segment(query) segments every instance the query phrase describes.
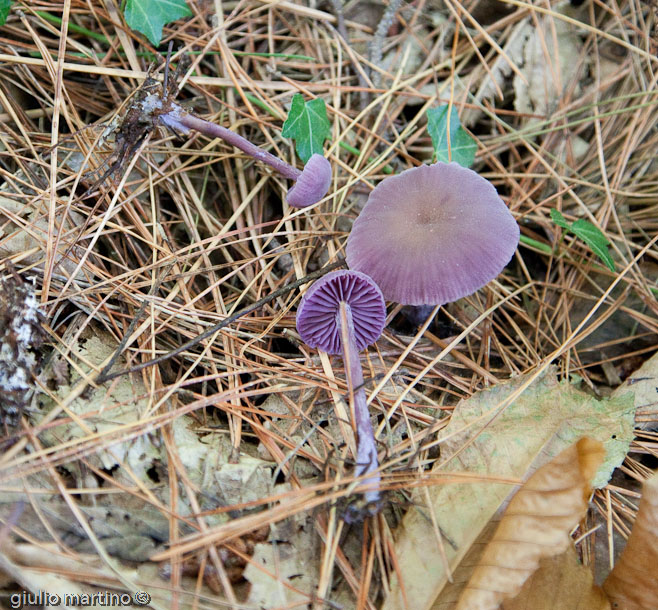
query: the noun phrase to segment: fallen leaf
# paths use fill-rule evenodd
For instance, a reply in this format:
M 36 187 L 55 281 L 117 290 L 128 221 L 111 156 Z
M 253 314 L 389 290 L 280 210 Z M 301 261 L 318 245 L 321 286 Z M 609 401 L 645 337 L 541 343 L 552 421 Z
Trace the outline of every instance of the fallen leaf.
M 630 391 L 633 393 L 635 409 L 635 426 L 644 429 L 655 429 L 658 425 L 658 352 L 649 359 L 643 363 L 641 367 L 628 377 L 622 385 L 614 391 L 613 396 L 618 396 Z
M 571 544 L 570 532 L 585 515 L 588 503 L 587 499 L 591 491 L 590 480 L 600 465 L 605 455 L 602 443 L 585 438 L 562 452 L 555 458 L 535 472 L 523 485 L 511 500 L 492 539 L 487 546 L 459 599 L 456 610 L 467 610 L 471 608 L 496 610 L 504 600 L 514 598 L 528 579 L 538 568 L 540 559 L 559 555 L 567 550 Z
M 66 422 L 45 430 L 41 438 L 45 445 L 54 446 L 70 441 L 81 441 L 95 433 L 110 436 L 127 424 L 134 424 L 148 408 L 147 392 L 141 380 L 135 380 L 125 375 L 111 386 L 101 386 L 72 401 L 69 406 L 70 412 L 77 416 L 76 420 Z M 61 360 L 67 364 L 69 385 L 61 384 L 54 391 L 55 399 L 43 394 L 39 396 L 40 409 L 45 414 L 56 408 L 58 400 L 64 400 L 81 378 L 81 373 L 88 374 L 93 366 L 98 369 L 117 349 L 119 342 L 109 333 L 88 324 L 78 336 L 78 323 L 71 323 L 63 340 L 71 349 L 66 355 L 55 352 L 47 365 L 42 377 L 49 380 L 51 367 L 61 368 Z M 105 450 L 99 450 L 89 457 L 91 464 L 109 470 L 120 464 L 128 466 L 136 476 L 148 486 L 152 484 L 148 471 L 157 462 L 162 462 L 162 450 L 154 445 L 149 434 L 143 434 L 124 442 L 105 442 Z M 125 477 L 126 485 L 132 480 L 121 469 L 115 474 L 115 478 Z M 117 363 L 121 367 L 127 365 L 122 357 Z
M 72 608 L 63 603 L 66 597 L 98 594 L 108 589 L 115 593 L 119 591 L 121 586 L 117 581 L 117 567 L 126 581 L 135 583 L 136 587 L 127 593 L 147 590 L 153 596 L 152 603 L 148 608 L 174 608 L 173 599 L 175 595 L 179 610 L 198 609 L 198 596 L 214 607 L 221 607 L 223 599 L 214 595 L 210 589 L 197 581 L 196 571 L 192 577 L 182 577 L 179 590 L 172 588 L 170 579 L 164 575 L 160 565 L 147 562 L 137 564 L 117 562 L 112 570 L 95 554 L 65 553 L 57 544 L 48 542 L 36 544 L 15 543 L 0 550 L 0 576 L 5 568 L 24 589 L 38 595 L 40 591 L 60 596 L 61 602 L 58 608 Z M 90 602 L 86 607 L 91 608 L 109 607 L 109 603 L 94 604 Z M 83 574 L 89 579 L 89 585 L 79 577 Z M 181 594 L 181 591 L 194 591 L 195 595 Z M 65 577 L 74 574 L 74 579 Z
M 591 570 L 587 567 L 582 565 L 578 560 L 575 548 L 571 545 L 565 552 L 559 555 L 542 559 L 539 568 L 525 583 L 519 594 L 514 599 L 503 602 L 500 610 L 610 610 L 610 604 L 606 596 L 600 588 L 593 585 L 593 578 Z
M 20 254 L 22 264 L 33 265 L 43 270 L 45 245 L 48 240 L 48 216 L 47 203 L 37 202 L 33 205 L 27 205 L 0 195 L 0 259 L 13 257 Z M 61 224 L 59 231 L 61 241 L 54 257 L 56 274 L 61 274 L 63 270 L 68 277 L 75 271 L 76 265 L 75 260 L 82 256 L 84 240 L 79 238 L 74 246 L 70 241 L 76 229 L 84 225 L 84 218 L 71 209 L 66 217 L 59 220 Z M 80 270 L 75 279 L 84 280 L 84 275 Z M 62 256 L 70 247 L 71 251 L 68 257 Z
M 238 463 L 224 462 L 215 473 L 216 487 L 215 493 L 225 501 L 227 505 L 246 503 L 259 500 L 272 494 L 272 474 L 273 464 L 241 453 Z
M 515 73 L 513 82 L 515 94 L 514 107 L 517 112 L 527 114 L 549 115 L 565 92 L 573 93 L 573 85 L 585 71 L 586 63 L 577 61 L 584 46 L 576 26 L 564 20 L 547 16 L 539 16 L 538 25 L 527 38 L 523 52 L 523 63 L 519 66 L 524 78 Z M 554 5 L 553 11 L 570 16 L 573 10 L 565 0 Z
M 78 584 L 58 573 L 50 573 L 45 571 L 33 570 L 20 564 L 15 558 L 16 552 L 15 545 L 8 545 L 0 550 L 0 571 L 10 576 L 13 581 L 17 583 L 27 592 L 31 592 L 37 595 L 41 594 L 43 600 L 50 599 L 53 603 L 48 606 L 59 606 L 67 595 L 72 596 L 82 594 L 83 590 Z M 19 608 L 25 607 L 22 602 L 18 602 L 10 597 L 12 607 Z M 44 555 L 60 556 L 64 553 L 50 552 L 38 549 Z M 44 593 L 50 597 L 44 597 Z M 70 608 L 66 604 L 64 608 Z
M 513 69 L 510 61 L 516 66 L 522 65 L 524 50 L 529 38 L 533 35 L 534 31 L 529 19 L 520 20 L 512 29 L 503 48 L 505 54 L 499 54 L 484 77 L 474 97 L 475 107 L 464 113 L 462 119 L 466 125 L 473 126 L 483 113 L 478 106 L 483 106 L 482 101 L 486 100 L 494 106 L 499 93 L 506 89 L 506 80 L 511 76 Z
M 654 474 L 643 486 L 643 494 L 636 520 L 625 548 L 619 560 L 603 585 L 603 589 L 608 595 L 616 610 L 655 610 L 658 606 L 658 474 Z
M 282 541 L 273 540 L 255 545 L 253 556 L 244 571 L 244 578 L 250 582 L 251 586 L 247 604 L 255 608 L 276 608 L 305 607 L 311 603 L 317 582 L 318 545 L 314 543 L 314 529 L 309 527 L 305 530 L 300 528 Z
M 529 374 L 480 392 L 457 406 L 447 427 L 440 433 L 442 457 L 433 470 L 433 474 L 470 473 L 482 475 L 483 483 L 463 482 L 437 485 L 429 490 L 430 506 L 425 505 L 424 495 L 414 497 L 416 507 L 408 512 L 397 532 L 396 553 L 402 585 L 395 577 L 383 608 L 389 610 L 405 609 L 405 596 L 412 610 L 429 608 L 448 580 L 436 536 L 426 512 L 431 509 L 438 525 L 445 534 L 443 544 L 448 560 L 452 566 L 458 565 L 484 528 L 515 489 L 511 484 L 486 482 L 486 477 L 503 477 L 522 480 L 584 435 L 603 442 L 607 454 L 593 481 L 594 486 L 605 486 L 614 468 L 623 461 L 633 436 L 633 400 L 630 394 L 600 401 L 580 391 L 566 381 L 558 382 L 554 368 L 550 368 L 536 379 Z M 501 406 L 510 400 L 511 404 L 501 411 Z

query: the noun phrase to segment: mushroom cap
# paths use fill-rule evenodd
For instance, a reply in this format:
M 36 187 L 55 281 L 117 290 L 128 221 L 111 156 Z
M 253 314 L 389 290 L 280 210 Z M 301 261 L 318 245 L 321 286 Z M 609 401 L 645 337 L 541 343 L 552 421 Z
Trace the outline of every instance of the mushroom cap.
M 350 306 L 353 322 L 355 343 L 358 351 L 375 342 L 380 336 L 385 325 L 386 311 L 384 298 L 379 288 L 372 279 L 363 273 L 349 270 L 338 270 L 327 274 L 315 282 L 306 292 L 298 308 L 296 320 L 297 329 L 305 343 L 311 347 L 320 349 L 332 354 L 342 353 L 342 344 L 341 333 L 338 325 L 341 300 Z
M 496 277 L 509 262 L 518 244 L 520 231 L 517 223 L 491 183 L 473 171 L 453 162 L 419 166 L 385 179 L 372 191 L 347 240 L 346 257 L 349 268 L 368 274 L 379 286 L 386 299 L 409 305 L 438 305 L 453 301 L 473 293 Z
M 320 154 L 313 154 L 306 164 L 304 168 L 292 187 L 287 192 L 286 199 L 289 205 L 296 208 L 303 208 L 318 202 L 326 195 L 330 186 L 332 177 L 331 166 L 328 160 Z

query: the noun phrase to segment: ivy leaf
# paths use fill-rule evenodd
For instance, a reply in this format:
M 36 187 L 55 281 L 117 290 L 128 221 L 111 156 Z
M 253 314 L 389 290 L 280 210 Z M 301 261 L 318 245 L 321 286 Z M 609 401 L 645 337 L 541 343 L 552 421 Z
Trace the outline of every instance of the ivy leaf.
M 465 167 L 470 167 L 474 162 L 477 145 L 475 141 L 462 127 L 457 113 L 454 107 L 449 113 L 450 105 L 444 105 L 437 108 L 432 108 L 427 110 L 428 124 L 427 130 L 432 140 L 436 160 L 444 162 L 454 161 Z M 450 123 L 448 127 L 448 115 L 450 115 Z
M 144 34 L 153 45 L 158 46 L 162 38 L 162 29 L 164 25 L 183 17 L 193 15 L 185 0 L 127 0 L 124 11 L 124 15 L 127 23 L 132 29 Z
M 550 214 L 552 221 L 559 226 L 574 234 L 588 245 L 591 249 L 611 271 L 615 271 L 614 261 L 608 250 L 609 241 L 600 229 L 588 221 L 583 219 L 579 219 L 570 224 L 559 211 L 555 209 L 551 209 Z
M 314 153 L 323 154 L 323 142 L 331 136 L 331 124 L 328 120 L 324 100 L 318 98 L 305 102 L 302 95 L 298 93 L 293 96 L 291 108 L 282 129 L 282 136 L 294 139 L 297 153 L 305 164 Z
M 0 0 L 0 26 L 4 25 L 8 16 L 11 6 L 13 0 Z

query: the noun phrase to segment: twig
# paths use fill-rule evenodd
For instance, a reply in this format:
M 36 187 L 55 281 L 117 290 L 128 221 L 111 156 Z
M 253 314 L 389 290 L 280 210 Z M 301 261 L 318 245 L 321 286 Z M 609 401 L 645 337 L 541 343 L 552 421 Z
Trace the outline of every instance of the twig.
M 391 26 L 396 13 L 400 6 L 402 0 L 390 0 L 388 5 L 377 27 L 372 41 L 370 45 L 370 61 L 372 65 L 380 66 L 382 61 L 383 53 L 383 46 L 387 33 Z M 382 73 L 375 72 L 371 78 L 376 89 L 381 86 Z

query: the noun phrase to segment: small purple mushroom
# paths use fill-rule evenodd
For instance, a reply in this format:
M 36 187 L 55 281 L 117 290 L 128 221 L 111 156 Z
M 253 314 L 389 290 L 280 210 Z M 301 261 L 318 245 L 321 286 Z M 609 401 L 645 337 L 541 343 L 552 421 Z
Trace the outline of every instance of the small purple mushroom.
M 492 184 L 475 172 L 454 162 L 419 166 L 385 179 L 372 191 L 347 240 L 346 258 L 350 268 L 367 274 L 377 283 L 386 299 L 409 305 L 440 305 L 470 295 L 496 277 L 509 262 L 519 242 L 519 227 Z
M 289 205 L 296 208 L 303 208 L 316 203 L 321 200 L 328 191 L 332 178 L 330 165 L 326 158 L 318 154 L 313 154 L 306 164 L 303 170 L 292 187 L 287 192 L 286 199 Z
M 180 105 L 168 101 L 163 107 L 162 101 L 156 95 L 149 95 L 143 103 L 146 109 L 155 115 L 159 122 L 176 132 L 186 133 L 193 129 L 211 137 L 218 137 L 258 160 L 270 166 L 285 177 L 296 182 L 288 191 L 286 198 L 291 207 L 300 208 L 307 207 L 321 200 L 327 194 L 331 181 L 331 167 L 329 161 L 321 155 L 313 154 L 302 171 L 294 167 L 268 152 L 260 148 L 238 134 L 224 127 L 200 118 L 187 112 Z
M 329 273 L 314 283 L 304 296 L 297 311 L 297 329 L 303 340 L 311 347 L 321 349 L 331 354 L 342 354 L 349 388 L 353 397 L 357 436 L 356 476 L 368 475 L 363 482 L 373 488 L 364 494 L 367 507 L 372 515 L 378 510 L 380 497 L 377 449 L 366 401 L 363 376 L 358 352 L 376 341 L 382 333 L 385 323 L 386 311 L 384 299 L 380 290 L 373 280 L 365 274 L 354 271 L 340 270 Z

